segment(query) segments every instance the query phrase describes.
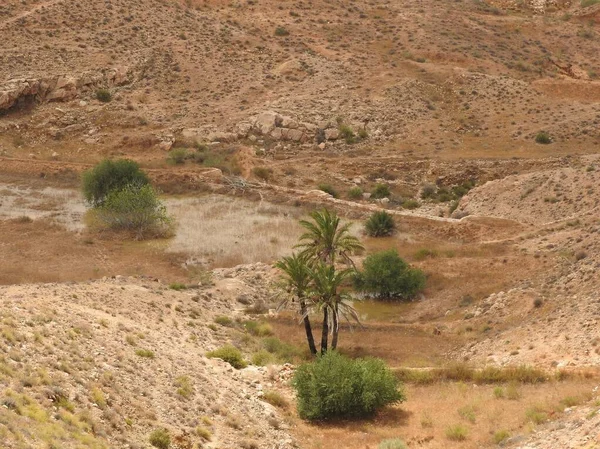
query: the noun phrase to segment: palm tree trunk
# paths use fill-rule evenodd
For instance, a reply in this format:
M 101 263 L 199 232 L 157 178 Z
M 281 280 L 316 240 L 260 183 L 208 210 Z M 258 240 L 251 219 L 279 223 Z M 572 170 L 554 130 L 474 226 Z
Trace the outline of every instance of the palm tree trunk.
M 324 314 L 322 330 L 321 347 L 321 353 L 324 354 L 327 352 L 328 340 L 328 335 L 329 331 L 328 326 L 328 310 L 325 306 L 324 310 L 323 314 Z
M 338 338 L 339 327 L 338 329 L 338 319 L 337 306 L 336 304 L 336 309 L 332 314 L 332 323 L 333 327 L 332 332 L 332 341 L 331 348 L 332 350 L 336 350 L 337 346 Z
M 312 331 L 311 324 L 307 312 L 306 304 L 303 299 L 300 302 L 301 313 L 303 317 L 304 324 L 306 335 L 307 340 L 310 352 L 313 356 L 317 354 L 317 350 L 315 344 L 314 337 Z

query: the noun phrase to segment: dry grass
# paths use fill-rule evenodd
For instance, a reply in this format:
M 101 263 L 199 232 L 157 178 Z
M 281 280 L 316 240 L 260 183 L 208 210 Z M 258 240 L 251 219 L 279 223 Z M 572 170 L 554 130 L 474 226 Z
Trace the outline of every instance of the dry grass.
M 282 256 L 290 253 L 301 231 L 298 221 L 300 211 L 290 208 L 218 195 L 209 195 L 198 198 L 190 198 L 167 200 L 168 211 L 174 215 L 177 222 L 176 236 L 169 246 L 168 251 L 189 254 L 192 261 L 204 263 L 212 267 L 231 267 L 239 264 L 261 262 L 270 263 Z
M 518 386 L 520 397 L 516 400 L 495 398 L 493 386 L 483 386 L 454 382 L 431 385 L 407 385 L 406 390 L 409 400 L 401 406 L 387 409 L 371 420 L 320 425 L 311 425 L 296 419 L 297 433 L 304 448 L 311 449 L 330 447 L 343 447 L 349 449 L 362 449 L 366 447 L 375 447 L 384 439 L 399 437 L 406 441 L 420 440 L 428 442 L 426 447 L 430 449 L 495 447 L 499 432 L 512 434 L 529 434 L 536 427 L 532 420 L 532 410 L 551 419 L 557 419 L 564 399 L 573 396 L 577 398 L 589 398 L 595 384 L 593 380 L 578 379 L 562 382 L 551 382 L 543 384 Z M 449 432 L 459 428 L 466 431 L 466 439 L 458 438 L 463 432 Z

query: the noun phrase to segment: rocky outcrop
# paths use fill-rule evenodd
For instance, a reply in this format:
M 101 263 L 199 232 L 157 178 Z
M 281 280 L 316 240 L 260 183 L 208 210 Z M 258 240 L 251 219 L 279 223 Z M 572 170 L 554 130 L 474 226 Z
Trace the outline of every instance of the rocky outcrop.
M 22 102 L 34 102 L 38 103 L 54 101 L 68 101 L 91 89 L 126 84 L 129 80 L 130 71 L 125 68 L 115 68 L 98 73 L 87 73 L 76 75 L 59 75 L 46 78 L 30 79 L 13 79 L 0 86 L 0 111 L 7 110 Z

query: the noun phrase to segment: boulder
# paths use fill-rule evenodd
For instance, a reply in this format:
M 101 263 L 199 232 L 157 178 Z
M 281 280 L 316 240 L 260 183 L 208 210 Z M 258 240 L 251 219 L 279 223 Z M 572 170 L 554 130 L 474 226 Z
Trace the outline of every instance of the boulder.
M 327 128 L 329 129 L 325 129 L 325 138 L 328 140 L 337 140 L 339 137 L 339 130 L 336 128 Z
M 266 111 L 259 114 L 256 118 L 254 123 L 254 127 L 259 130 L 263 134 L 268 134 L 276 127 L 281 125 L 282 121 L 282 117 L 278 114 L 272 111 Z

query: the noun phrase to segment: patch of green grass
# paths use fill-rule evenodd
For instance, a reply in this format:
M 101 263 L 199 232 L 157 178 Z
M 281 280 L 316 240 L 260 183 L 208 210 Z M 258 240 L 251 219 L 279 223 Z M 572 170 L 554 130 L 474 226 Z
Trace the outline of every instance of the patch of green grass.
M 264 337 L 273 335 L 273 330 L 271 326 L 267 323 L 263 323 L 258 321 L 253 321 L 252 320 L 244 322 L 244 328 L 252 335 L 260 337 Z
M 185 290 L 187 288 L 185 284 L 176 282 L 175 283 L 171 283 L 169 286 L 170 289 L 177 291 Z
M 396 438 L 392 439 L 387 439 L 380 442 L 377 448 L 378 449 L 407 449 L 407 447 L 403 440 Z
M 214 319 L 215 323 L 216 323 L 222 326 L 227 327 L 233 327 L 234 323 L 234 321 L 230 318 L 226 316 L 218 316 Z
M 584 7 L 589 7 L 600 3 L 600 0 L 581 0 L 581 6 Z
M 136 349 L 135 352 L 135 354 L 141 357 L 148 358 L 152 359 L 155 358 L 155 354 L 153 351 L 146 349 Z
M 548 413 L 544 411 L 540 406 L 535 406 L 526 410 L 526 418 L 536 425 L 542 424 L 548 420 Z
M 210 358 L 218 358 L 228 363 L 232 366 L 237 369 L 241 369 L 247 367 L 247 362 L 243 358 L 242 354 L 238 349 L 231 345 L 225 345 L 213 351 L 209 352 L 205 355 Z
M 197 428 L 196 426 L 196 434 L 201 438 L 206 441 L 211 441 L 212 437 L 212 432 L 208 429 L 207 428 L 202 426 L 198 426 Z
M 150 444 L 155 447 L 159 449 L 169 449 L 170 444 L 171 442 L 171 438 L 168 430 L 163 428 L 155 430 L 150 434 L 149 439 Z
M 275 363 L 276 360 L 274 355 L 263 349 L 262 349 L 252 354 L 251 359 L 251 363 L 256 366 L 266 366 Z
M 277 392 L 272 390 L 266 390 L 263 395 L 263 400 L 264 400 L 272 405 L 283 409 L 288 408 L 289 404 L 287 400 L 284 396 Z
M 504 430 L 499 430 L 494 433 L 493 438 L 493 442 L 496 444 L 500 444 L 502 443 L 510 437 L 510 433 L 508 431 Z
M 333 197 L 338 199 L 339 195 L 336 189 L 330 184 L 323 183 L 318 185 L 318 189 L 331 195 Z
M 468 431 L 466 427 L 460 424 L 455 424 L 457 425 L 450 426 L 446 429 L 445 434 L 448 439 L 452 441 L 462 441 L 466 440 L 468 435 Z
M 187 376 L 180 376 L 175 379 L 174 385 L 177 387 L 176 393 L 181 397 L 185 399 L 189 399 L 192 395 L 194 391 L 192 380 Z

